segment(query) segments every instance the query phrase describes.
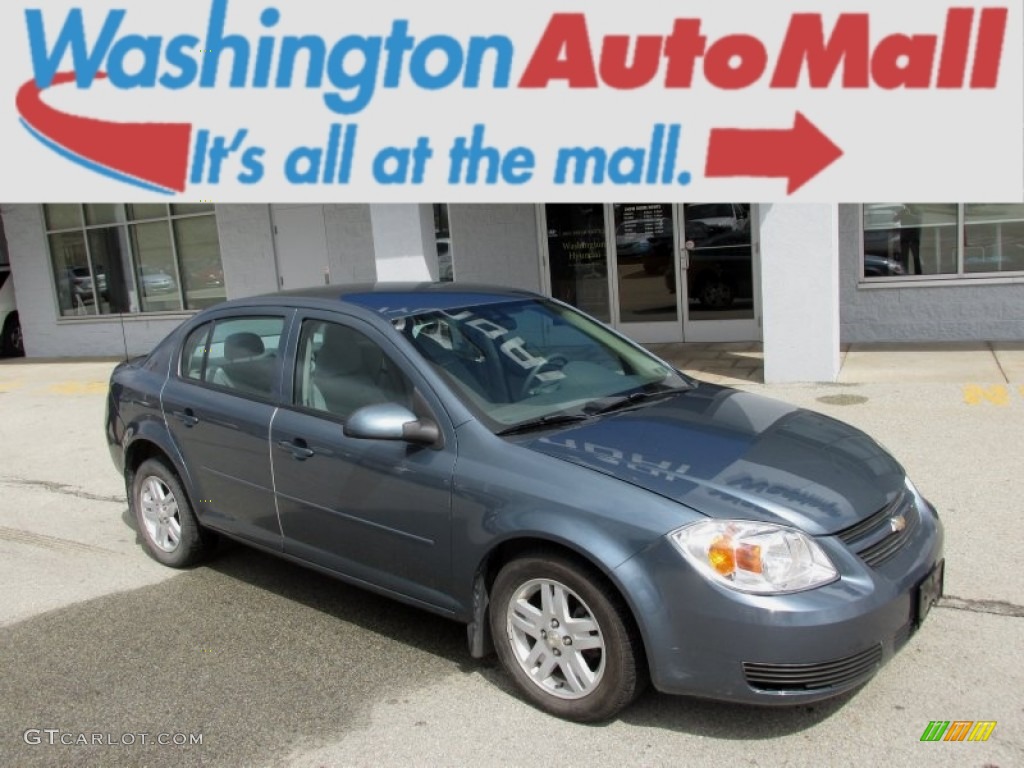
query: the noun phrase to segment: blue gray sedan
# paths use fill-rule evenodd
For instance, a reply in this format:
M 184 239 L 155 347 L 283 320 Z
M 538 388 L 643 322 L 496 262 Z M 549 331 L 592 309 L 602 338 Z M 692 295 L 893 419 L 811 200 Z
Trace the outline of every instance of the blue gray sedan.
M 607 720 L 629 704 L 648 682 L 662 692 L 752 703 L 796 704 L 830 697 L 861 685 L 910 638 L 943 590 L 942 529 L 937 515 L 893 458 L 868 435 L 830 418 L 761 397 L 690 379 L 629 340 L 565 304 L 526 292 L 451 284 L 330 287 L 227 302 L 193 316 L 146 356 L 118 365 L 111 378 L 105 432 L 148 552 L 169 567 L 189 567 L 209 554 L 217 536 L 228 537 L 465 624 L 473 657 L 495 653 L 525 698 L 553 714 L 579 721 Z

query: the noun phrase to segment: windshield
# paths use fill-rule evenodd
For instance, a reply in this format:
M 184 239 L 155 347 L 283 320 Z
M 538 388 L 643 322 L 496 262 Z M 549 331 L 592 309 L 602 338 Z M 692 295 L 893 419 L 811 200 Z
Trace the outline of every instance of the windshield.
M 603 326 L 572 309 L 546 300 L 526 300 L 411 315 L 394 320 L 394 325 L 450 384 L 453 390 L 493 430 L 502 431 L 518 425 L 558 416 L 586 416 L 606 409 L 613 399 L 687 388 L 691 383 L 674 369 Z

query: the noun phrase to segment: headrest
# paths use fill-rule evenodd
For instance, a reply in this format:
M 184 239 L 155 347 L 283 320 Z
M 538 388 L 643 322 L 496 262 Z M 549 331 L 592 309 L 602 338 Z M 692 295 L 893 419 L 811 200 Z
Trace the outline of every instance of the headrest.
M 225 358 L 230 361 L 246 358 L 257 357 L 264 354 L 265 348 L 260 336 L 251 332 L 240 332 L 228 336 L 225 342 Z
M 329 323 L 324 325 L 323 343 L 317 354 L 316 365 L 318 371 L 333 375 L 348 375 L 359 371 L 363 366 L 363 346 L 360 335 L 348 327 Z

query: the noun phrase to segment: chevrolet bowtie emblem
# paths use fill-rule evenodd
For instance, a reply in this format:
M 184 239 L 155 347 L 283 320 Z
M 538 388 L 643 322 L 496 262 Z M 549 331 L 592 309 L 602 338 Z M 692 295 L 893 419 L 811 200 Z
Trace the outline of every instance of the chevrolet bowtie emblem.
M 905 530 L 907 523 L 906 518 L 901 514 L 890 519 L 890 526 L 893 533 L 899 533 Z

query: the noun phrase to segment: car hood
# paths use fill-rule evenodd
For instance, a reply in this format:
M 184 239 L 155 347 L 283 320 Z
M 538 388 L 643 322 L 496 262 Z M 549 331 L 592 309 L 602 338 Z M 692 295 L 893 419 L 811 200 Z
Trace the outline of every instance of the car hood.
M 872 439 L 859 430 L 824 415 L 758 396 L 704 383 L 697 388 L 667 399 L 529 437 L 521 444 L 534 451 L 609 475 L 683 504 L 707 516 L 725 519 L 752 519 L 795 526 L 815 536 L 836 533 L 872 515 L 894 500 L 905 489 L 905 475 L 901 466 Z

